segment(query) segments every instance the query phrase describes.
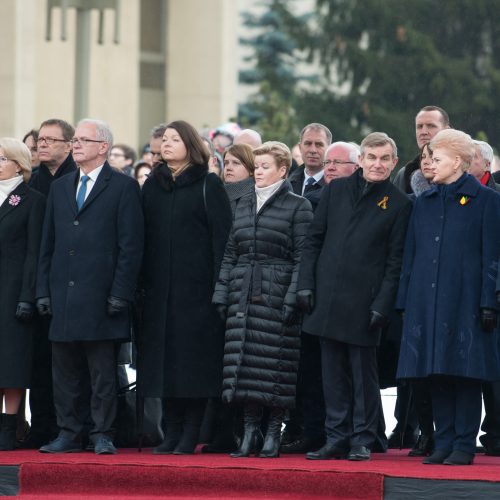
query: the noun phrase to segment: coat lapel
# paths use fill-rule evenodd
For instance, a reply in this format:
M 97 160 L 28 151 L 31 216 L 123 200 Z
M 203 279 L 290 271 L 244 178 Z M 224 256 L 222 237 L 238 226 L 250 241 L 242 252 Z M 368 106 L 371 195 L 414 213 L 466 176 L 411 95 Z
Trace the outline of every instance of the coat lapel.
M 97 178 L 96 182 L 87 198 L 84 203 L 80 211 L 80 213 L 86 210 L 91 203 L 107 188 L 109 180 L 112 174 L 112 170 L 109 164 L 106 161 L 100 173 Z M 75 199 L 75 208 L 76 206 L 76 197 Z
M 28 187 L 23 181 L 15 190 L 11 192 L 0 207 L 0 220 L 1 220 L 10 213 L 21 205 L 24 201 L 28 192 Z M 11 201 L 13 196 L 19 197 L 12 203 Z

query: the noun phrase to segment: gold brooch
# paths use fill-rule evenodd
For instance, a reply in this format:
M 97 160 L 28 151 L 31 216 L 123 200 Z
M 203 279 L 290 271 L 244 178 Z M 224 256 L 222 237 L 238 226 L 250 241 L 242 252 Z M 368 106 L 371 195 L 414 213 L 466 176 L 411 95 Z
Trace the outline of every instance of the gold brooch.
M 466 205 L 469 201 L 469 197 L 465 196 L 461 196 L 463 197 L 461 198 L 459 203 L 463 206 L 464 205 Z
M 387 209 L 388 196 L 383 196 L 385 197 L 376 204 L 382 209 L 385 210 Z

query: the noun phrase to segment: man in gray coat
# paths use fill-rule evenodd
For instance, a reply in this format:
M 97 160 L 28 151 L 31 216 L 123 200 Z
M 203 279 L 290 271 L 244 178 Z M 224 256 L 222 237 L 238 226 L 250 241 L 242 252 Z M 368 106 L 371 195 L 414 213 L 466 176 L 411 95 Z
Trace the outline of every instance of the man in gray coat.
M 75 452 L 81 450 L 81 436 L 84 425 L 84 413 L 80 409 L 86 404 L 82 381 L 90 373 L 91 387 L 90 408 L 94 426 L 90 432 L 96 454 L 111 454 L 116 452 L 111 439 L 112 427 L 116 414 L 116 344 L 129 339 L 130 327 L 129 305 L 133 300 L 136 282 L 141 262 L 143 245 L 143 222 L 139 186 L 135 180 L 112 170 L 106 160 L 113 141 L 110 128 L 102 121 L 86 119 L 79 122 L 73 138 L 73 156 L 80 169 L 54 182 L 49 195 L 44 225 L 37 281 L 37 307 L 40 315 L 52 315 L 49 339 L 52 343 L 54 401 L 60 431 L 56 440 L 40 448 L 40 452 L 53 453 Z

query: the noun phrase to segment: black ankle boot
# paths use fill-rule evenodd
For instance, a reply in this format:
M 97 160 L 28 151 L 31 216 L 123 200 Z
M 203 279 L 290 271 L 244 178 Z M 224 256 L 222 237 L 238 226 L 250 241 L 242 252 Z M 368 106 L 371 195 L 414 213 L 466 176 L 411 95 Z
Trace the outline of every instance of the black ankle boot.
M 265 438 L 263 447 L 259 455 L 260 458 L 275 458 L 279 457 L 279 452 L 281 437 L 281 431 L 284 415 L 284 410 L 281 408 L 272 408 L 269 416 L 268 427 Z
M 421 457 L 430 456 L 434 449 L 434 440 L 432 434 L 427 435 L 425 434 L 420 434 L 418 438 L 417 442 L 407 455 L 413 457 Z
M 206 406 L 206 400 L 196 399 L 188 402 L 186 408 L 184 417 L 182 434 L 178 443 L 173 452 L 173 454 L 180 455 L 193 454 L 198 443 L 199 435 L 202 422 Z
M 17 415 L 15 414 L 2 414 L 1 418 L 0 437 L 0 451 L 7 451 L 14 450 L 16 441 Z
M 230 454 L 231 457 L 236 458 L 247 457 L 252 453 L 258 453 L 262 446 L 263 438 L 260 426 L 262 415 L 262 408 L 254 405 L 246 405 L 244 408 L 244 434 L 240 445 L 237 450 Z
M 165 424 L 165 436 L 163 442 L 153 449 L 153 454 L 171 454 L 179 443 L 182 432 L 182 425 L 184 410 L 182 406 L 176 401 L 172 399 L 168 399 L 163 401 L 163 416 Z

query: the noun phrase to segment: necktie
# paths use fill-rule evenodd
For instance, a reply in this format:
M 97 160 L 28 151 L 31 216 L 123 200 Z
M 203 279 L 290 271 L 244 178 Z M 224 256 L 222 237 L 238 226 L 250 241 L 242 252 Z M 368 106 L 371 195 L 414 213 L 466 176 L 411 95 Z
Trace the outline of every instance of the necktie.
M 312 190 L 314 185 L 315 185 L 316 181 L 313 177 L 309 177 L 306 182 L 306 183 L 303 194 L 305 195 L 308 192 Z
M 81 178 L 81 185 L 78 191 L 76 201 L 78 209 L 79 211 L 83 205 L 85 201 L 86 191 L 86 186 L 87 182 L 90 178 L 89 176 L 85 175 L 84 174 Z

